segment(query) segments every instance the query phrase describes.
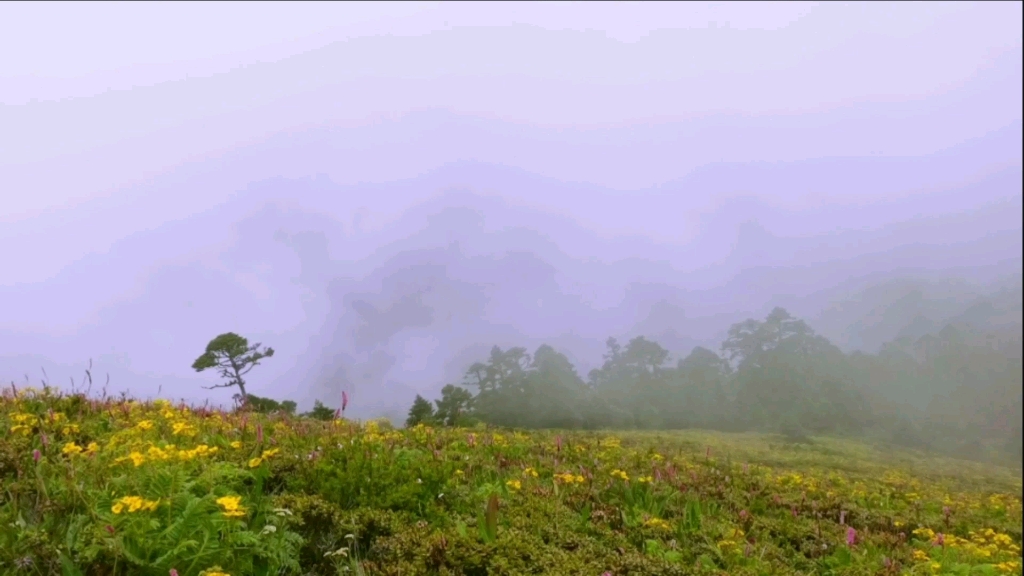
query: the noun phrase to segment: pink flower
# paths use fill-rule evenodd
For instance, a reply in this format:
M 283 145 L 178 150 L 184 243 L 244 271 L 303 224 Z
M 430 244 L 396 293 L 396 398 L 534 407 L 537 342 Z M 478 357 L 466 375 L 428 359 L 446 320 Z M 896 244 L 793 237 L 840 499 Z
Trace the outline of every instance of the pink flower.
M 178 572 L 174 569 L 172 567 L 169 572 L 169 576 L 178 576 Z
M 341 410 L 343 414 L 345 410 L 347 408 L 348 400 L 348 395 L 346 391 L 342 391 L 342 405 Z
M 935 543 L 937 546 L 944 547 L 945 540 L 944 538 L 944 534 L 939 532 L 936 536 Z
M 848 546 L 852 546 L 856 543 L 857 531 L 852 527 L 848 527 L 846 534 L 846 542 Z
M 40 451 L 38 449 L 34 449 L 36 450 L 33 450 L 33 459 L 35 462 L 39 462 L 41 455 Z

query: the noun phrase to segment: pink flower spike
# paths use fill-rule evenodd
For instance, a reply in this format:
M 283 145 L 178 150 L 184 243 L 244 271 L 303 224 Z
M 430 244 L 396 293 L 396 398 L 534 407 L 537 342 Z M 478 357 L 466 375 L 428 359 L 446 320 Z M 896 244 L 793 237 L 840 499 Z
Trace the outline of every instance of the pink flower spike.
M 36 450 L 33 450 L 33 459 L 35 462 L 39 462 L 41 455 L 40 451 L 38 449 L 34 449 Z
M 846 542 L 848 546 L 852 546 L 856 543 L 857 531 L 852 527 L 848 527 L 846 535 Z
M 345 410 L 347 408 L 348 400 L 348 396 L 347 391 L 342 391 L 342 406 L 341 410 L 343 414 Z

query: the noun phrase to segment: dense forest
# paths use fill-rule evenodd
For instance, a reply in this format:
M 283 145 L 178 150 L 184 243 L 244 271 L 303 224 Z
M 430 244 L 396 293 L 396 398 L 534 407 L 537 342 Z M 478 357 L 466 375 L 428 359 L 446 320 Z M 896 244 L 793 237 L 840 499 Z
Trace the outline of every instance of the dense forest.
M 1021 333 L 1019 324 L 1002 330 L 982 330 L 967 322 L 951 322 L 939 331 L 916 338 L 902 337 L 885 345 L 878 354 L 847 354 L 782 308 L 776 308 L 763 320 L 750 319 L 732 326 L 719 352 L 699 347 L 671 366 L 666 348 L 640 335 L 624 345 L 610 337 L 602 366 L 582 377 L 565 355 L 544 344 L 531 355 L 525 348 L 491 349 L 490 357 L 469 367 L 462 382 L 445 386 L 433 404 L 419 395 L 410 410 L 407 424 L 464 425 L 479 422 L 502 426 L 575 429 L 667 429 L 702 428 L 729 431 L 764 431 L 780 433 L 797 442 L 819 434 L 862 436 L 907 447 L 933 450 L 961 456 L 1021 460 Z

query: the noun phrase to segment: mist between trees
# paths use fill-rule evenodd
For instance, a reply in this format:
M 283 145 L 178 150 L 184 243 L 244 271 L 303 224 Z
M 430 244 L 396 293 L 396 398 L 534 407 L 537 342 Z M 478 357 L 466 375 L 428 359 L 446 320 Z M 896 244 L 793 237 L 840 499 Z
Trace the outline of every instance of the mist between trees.
M 792 441 L 807 442 L 813 434 L 854 435 L 907 447 L 991 460 L 1021 460 L 1021 342 L 1019 328 L 1000 335 L 951 324 L 937 333 L 914 340 L 903 338 L 889 343 L 877 354 L 845 353 L 781 308 L 776 308 L 762 321 L 751 319 L 731 327 L 719 353 L 698 347 L 674 366 L 667 365 L 669 353 L 658 343 L 640 336 L 623 345 L 610 337 L 602 366 L 582 378 L 565 355 L 544 344 L 531 355 L 525 348 L 492 349 L 488 360 L 470 365 L 461 384 L 448 384 L 433 403 L 418 395 L 405 424 L 466 425 L 481 423 L 511 427 L 585 429 L 660 429 L 703 428 L 730 431 L 764 431 L 781 433 Z

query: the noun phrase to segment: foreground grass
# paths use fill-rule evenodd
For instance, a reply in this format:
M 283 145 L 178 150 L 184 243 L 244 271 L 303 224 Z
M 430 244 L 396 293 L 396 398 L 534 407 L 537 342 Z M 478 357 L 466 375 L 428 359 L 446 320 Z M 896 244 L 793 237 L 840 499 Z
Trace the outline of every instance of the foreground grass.
M 815 439 L 809 444 L 791 444 L 763 435 L 706 433 L 571 433 L 419 428 L 397 431 L 378 423 L 325 422 L 198 410 L 163 402 L 104 401 L 9 389 L 0 400 L 0 574 L 203 574 L 207 576 L 263 574 L 552 574 L 556 575 L 783 574 L 996 574 L 1021 572 L 1021 479 L 1019 471 L 884 449 L 838 439 Z

